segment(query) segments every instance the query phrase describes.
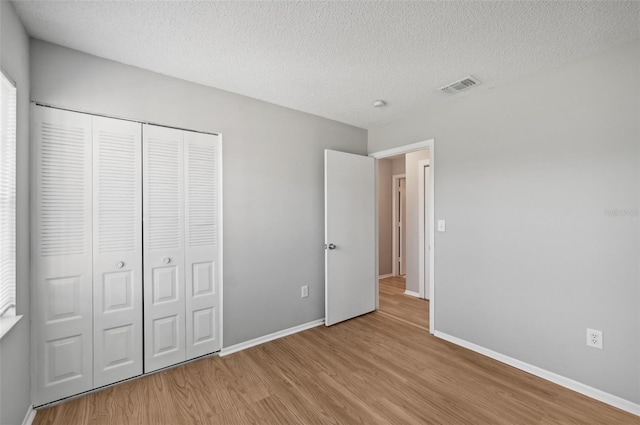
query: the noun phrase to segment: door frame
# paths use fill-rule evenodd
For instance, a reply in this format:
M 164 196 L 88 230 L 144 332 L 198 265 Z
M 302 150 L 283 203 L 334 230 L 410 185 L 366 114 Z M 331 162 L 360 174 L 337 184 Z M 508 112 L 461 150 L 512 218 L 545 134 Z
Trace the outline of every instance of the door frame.
M 399 202 L 398 193 L 398 189 L 399 179 L 406 178 L 406 174 L 397 174 L 392 176 L 392 204 L 393 208 L 392 215 L 392 221 L 393 225 L 392 230 L 392 276 L 399 276 L 398 264 L 397 260 L 398 256 L 398 245 L 397 241 L 398 233 L 397 235 L 398 230 L 397 225 L 399 219 L 397 210 L 397 206 Z
M 425 168 L 430 166 L 430 159 L 418 161 L 419 170 L 418 174 L 419 178 L 419 209 L 418 213 L 419 235 L 419 252 L 418 256 L 419 262 L 419 284 L 420 282 L 419 293 L 421 299 L 430 299 L 431 295 L 427 298 L 425 268 L 426 252 L 431 251 L 428 247 L 432 244 L 430 231 L 429 236 L 429 241 L 425 241 L 425 225 L 427 218 L 431 218 L 433 215 L 431 200 L 429 206 L 429 211 L 425 211 L 425 193 L 426 189 L 424 184 L 425 174 Z M 429 181 L 429 192 L 433 191 L 431 184 L 431 178 Z M 428 280 L 431 282 L 431 272 Z M 431 266 L 432 262 L 430 258 L 429 262 Z
M 430 188 L 429 194 L 430 206 L 430 218 L 429 222 L 430 236 L 430 244 L 431 248 L 429 253 L 430 271 L 430 305 L 429 312 L 430 318 L 429 333 L 435 334 L 435 311 L 436 305 L 435 288 L 436 284 L 435 275 L 435 182 L 434 174 L 435 162 L 435 141 L 433 138 L 422 141 L 376 152 L 369 153 L 370 156 L 376 159 L 386 158 L 392 156 L 410 153 L 420 150 L 429 149 L 430 162 L 429 166 Z M 376 225 L 376 252 L 379 252 L 378 241 L 378 228 Z M 378 284 L 376 284 L 376 308 L 379 308 L 378 301 Z M 376 176 L 377 174 L 377 162 L 376 164 Z M 376 188 L 376 199 L 377 197 L 377 186 Z M 376 212 L 376 221 L 377 219 L 377 210 Z M 376 268 L 378 266 L 376 260 Z

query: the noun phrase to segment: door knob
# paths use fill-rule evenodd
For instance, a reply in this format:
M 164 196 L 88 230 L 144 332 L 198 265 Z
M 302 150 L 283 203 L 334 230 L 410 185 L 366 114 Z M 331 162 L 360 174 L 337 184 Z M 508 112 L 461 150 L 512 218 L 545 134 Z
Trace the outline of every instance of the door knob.
M 164 265 L 165 264 L 169 264 L 171 262 L 171 258 L 167 257 L 166 256 L 163 260 Z
M 328 244 L 328 246 L 326 245 L 324 246 L 330 250 L 336 249 L 336 245 L 332 243 Z
M 115 264 L 116 268 L 122 268 L 124 266 L 124 262 L 122 261 L 120 261 Z

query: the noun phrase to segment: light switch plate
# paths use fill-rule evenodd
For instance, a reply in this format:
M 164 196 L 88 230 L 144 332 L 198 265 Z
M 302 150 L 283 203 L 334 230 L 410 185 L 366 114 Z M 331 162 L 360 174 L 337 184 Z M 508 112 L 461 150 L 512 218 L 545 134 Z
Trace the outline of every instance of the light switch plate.
M 437 231 L 440 232 L 445 232 L 445 220 L 437 220 Z

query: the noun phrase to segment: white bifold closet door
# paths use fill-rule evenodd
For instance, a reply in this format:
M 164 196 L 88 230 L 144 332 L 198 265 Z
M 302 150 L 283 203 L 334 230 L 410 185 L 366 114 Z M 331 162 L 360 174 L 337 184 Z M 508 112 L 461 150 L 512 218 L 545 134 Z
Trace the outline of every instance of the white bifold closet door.
M 221 345 L 218 333 L 219 314 L 218 301 L 218 235 L 217 228 L 218 206 L 217 198 L 218 190 L 218 136 L 198 133 L 150 125 L 143 125 L 143 183 L 144 239 L 145 361 L 145 372 L 152 371 L 219 350 Z
M 32 329 L 33 383 L 33 405 L 39 405 L 92 389 L 93 385 L 92 212 L 92 117 L 51 108 L 35 107 L 32 116 L 32 134 L 35 149 L 34 170 L 33 211 L 34 229 L 32 249 L 35 273 L 34 280 L 34 305 Z
M 144 169 L 143 179 L 144 247 L 145 363 L 145 372 L 156 370 L 185 360 L 185 295 L 184 238 L 183 151 L 183 132 L 179 130 L 149 125 L 143 125 L 143 147 Z
M 33 164 L 32 217 L 33 310 L 32 327 L 32 395 L 35 407 L 217 351 L 221 348 L 219 294 L 221 271 L 219 262 L 220 172 L 220 137 L 33 105 L 32 111 Z
M 141 374 L 142 370 L 142 261 L 141 184 L 141 124 L 38 106 L 33 106 L 34 174 L 33 208 L 34 212 L 33 252 L 35 277 L 34 290 L 33 335 L 34 405 L 40 405 Z
M 141 130 L 141 123 L 98 117 L 93 117 L 93 173 L 93 281 L 94 341 L 94 388 L 110 384 L 142 373 L 143 346 L 142 341 L 142 259 Z
M 218 255 L 218 178 L 218 136 L 186 131 L 184 140 L 185 170 L 185 225 L 186 305 L 186 358 L 190 359 L 220 350 L 221 346 L 218 334 L 219 321 L 218 288 L 219 267 L 217 263 Z

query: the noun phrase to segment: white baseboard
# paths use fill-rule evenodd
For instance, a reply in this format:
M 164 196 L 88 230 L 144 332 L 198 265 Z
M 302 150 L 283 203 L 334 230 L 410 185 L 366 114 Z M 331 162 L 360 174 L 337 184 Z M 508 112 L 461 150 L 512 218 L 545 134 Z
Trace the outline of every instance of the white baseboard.
M 640 416 L 640 405 L 614 395 L 605 392 L 557 374 L 529 364 L 466 341 L 439 331 L 436 331 L 434 335 L 437 337 L 491 358 L 544 379 L 597 400 L 633 414 Z
M 247 341 L 230 346 L 222 349 L 219 355 L 222 357 L 232 354 L 239 351 L 271 341 L 287 336 L 318 326 L 323 325 L 325 322 L 324 318 L 310 322 L 279 331 Z
M 37 412 L 34 410 L 32 405 L 30 405 L 23 420 L 22 425 L 31 425 L 33 422 L 35 418 Z
M 404 294 L 407 295 L 415 297 L 420 298 L 420 296 L 418 292 L 411 291 L 407 290 L 405 290 Z
M 379 280 L 395 276 L 392 274 L 385 274 L 383 275 L 379 275 L 378 278 Z

